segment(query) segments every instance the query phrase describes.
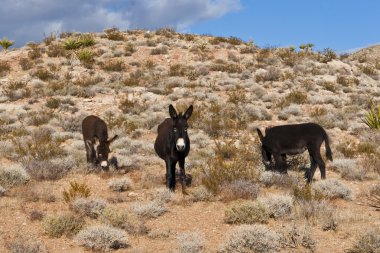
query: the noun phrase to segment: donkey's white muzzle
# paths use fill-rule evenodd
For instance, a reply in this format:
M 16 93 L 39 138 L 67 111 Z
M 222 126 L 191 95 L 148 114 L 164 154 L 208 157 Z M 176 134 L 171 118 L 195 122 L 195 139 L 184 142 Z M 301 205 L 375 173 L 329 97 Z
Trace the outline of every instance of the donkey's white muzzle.
M 108 166 L 108 162 L 106 161 L 101 161 L 100 166 L 103 167 L 107 167 Z
M 185 140 L 183 138 L 179 138 L 176 143 L 176 147 L 178 151 L 181 151 L 185 149 Z

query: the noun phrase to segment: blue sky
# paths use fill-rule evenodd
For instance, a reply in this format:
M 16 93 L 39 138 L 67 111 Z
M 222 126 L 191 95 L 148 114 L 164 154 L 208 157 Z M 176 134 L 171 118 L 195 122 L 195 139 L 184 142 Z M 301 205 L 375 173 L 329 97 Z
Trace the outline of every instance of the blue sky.
M 245 40 L 253 39 L 255 44 L 262 47 L 271 46 L 298 46 L 304 43 L 313 43 L 318 51 L 328 48 L 341 52 L 380 43 L 380 1 L 375 0 L 277 0 L 131 0 L 2 0 L 0 11 L 0 38 L 5 37 L 16 41 L 16 46 L 20 47 L 29 41 L 41 41 L 43 37 L 51 32 L 73 31 L 84 32 L 100 32 L 107 28 L 117 27 L 123 30 L 137 28 L 153 29 L 170 26 L 178 30 L 192 33 L 239 37 Z
M 264 0 L 260 1 L 252 0 L 241 1 L 241 7 L 239 11 L 229 13 L 221 18 L 197 23 L 190 27 L 190 31 L 201 34 L 208 33 L 213 35 L 234 36 L 239 37 L 245 40 L 253 39 L 254 43 L 260 46 L 286 46 L 293 45 L 298 46 L 303 43 L 313 43 L 318 51 L 327 48 L 331 48 L 339 52 L 343 52 L 352 49 L 364 47 L 374 44 L 380 43 L 380 1 L 374 0 L 365 0 L 361 1 L 351 0 L 291 0 L 287 1 L 283 0 Z

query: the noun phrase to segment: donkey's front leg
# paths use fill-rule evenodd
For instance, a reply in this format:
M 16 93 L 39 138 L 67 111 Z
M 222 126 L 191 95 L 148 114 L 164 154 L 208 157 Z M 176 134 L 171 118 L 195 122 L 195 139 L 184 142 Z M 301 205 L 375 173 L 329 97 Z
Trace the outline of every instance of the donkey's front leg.
M 166 184 L 168 188 L 172 191 L 176 190 L 175 189 L 175 183 L 176 185 L 175 178 L 175 165 L 176 163 L 171 159 L 169 158 L 165 160 L 166 166 Z
M 280 154 L 273 154 L 275 162 L 275 170 L 279 171 L 281 173 L 287 174 L 287 170 L 286 161 L 285 159 L 284 161 L 284 156 Z M 286 159 L 286 155 L 285 158 Z
M 185 172 L 185 158 L 181 158 L 183 159 L 179 159 L 180 175 L 180 179 L 182 188 L 182 192 L 184 195 L 188 195 L 187 191 L 186 191 Z

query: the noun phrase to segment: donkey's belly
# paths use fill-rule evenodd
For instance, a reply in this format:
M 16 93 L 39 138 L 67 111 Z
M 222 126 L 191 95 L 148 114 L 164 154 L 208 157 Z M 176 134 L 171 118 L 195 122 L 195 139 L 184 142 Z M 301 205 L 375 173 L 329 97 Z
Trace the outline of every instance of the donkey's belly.
M 307 149 L 306 147 L 303 147 L 299 148 L 294 148 L 282 150 L 283 151 L 282 153 L 290 155 L 294 155 L 302 153 Z

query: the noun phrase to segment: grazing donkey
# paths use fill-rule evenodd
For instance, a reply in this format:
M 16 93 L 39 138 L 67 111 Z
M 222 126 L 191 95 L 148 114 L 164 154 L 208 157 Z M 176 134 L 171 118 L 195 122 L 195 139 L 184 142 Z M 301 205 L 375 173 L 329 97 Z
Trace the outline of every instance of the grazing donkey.
M 107 169 L 109 165 L 108 164 L 108 156 L 110 152 L 109 145 L 119 136 L 115 135 L 112 139 L 108 140 L 107 124 L 103 120 L 96 116 L 90 115 L 85 118 L 82 122 L 82 128 L 83 138 L 85 143 L 87 159 L 87 162 L 96 165 L 100 164 L 103 169 Z M 94 145 L 97 145 L 95 153 Z
M 286 155 L 293 155 L 302 153 L 306 150 L 308 150 L 310 158 L 311 166 L 310 170 L 306 171 L 305 176 L 310 184 L 312 180 L 317 166 L 317 164 L 320 170 L 322 179 L 326 179 L 325 164 L 320 153 L 320 147 L 323 141 L 325 140 L 326 156 L 331 162 L 333 159 L 331 150 L 329 144 L 329 139 L 327 134 L 323 128 L 319 125 L 314 123 L 302 123 L 304 124 L 283 125 L 265 129 L 265 138 L 259 128 L 257 131 L 262 144 L 261 148 L 264 165 L 272 165 L 272 160 L 271 158 L 273 154 L 275 165 L 275 169 L 283 173 L 287 173 L 286 160 Z
M 159 125 L 157 130 L 158 134 L 154 146 L 156 152 L 159 157 L 165 161 L 166 167 L 166 184 L 169 189 L 173 191 L 175 190 L 176 181 L 175 174 L 176 163 L 179 162 L 180 172 L 180 178 L 183 194 L 187 194 L 185 187 L 185 157 L 189 154 L 190 148 L 190 142 L 187 131 L 188 125 L 187 121 L 191 116 L 193 109 L 192 105 L 187 109 L 183 116 L 181 112 L 179 115 L 171 104 L 169 107 L 169 114 L 171 118 L 166 119 Z

